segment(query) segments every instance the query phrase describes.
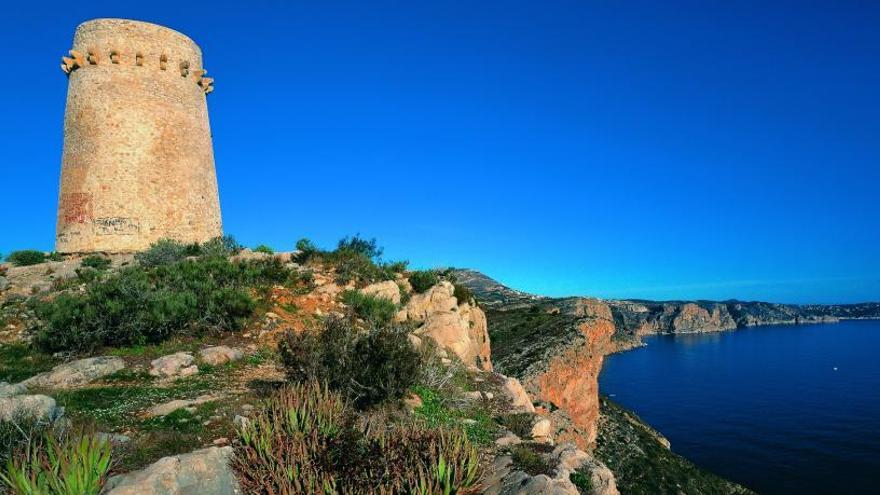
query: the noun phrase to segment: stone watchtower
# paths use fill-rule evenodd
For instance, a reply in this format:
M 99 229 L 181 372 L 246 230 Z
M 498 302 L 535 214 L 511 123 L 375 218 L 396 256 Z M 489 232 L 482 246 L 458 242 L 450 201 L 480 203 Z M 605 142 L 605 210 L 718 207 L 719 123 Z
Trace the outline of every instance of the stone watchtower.
M 56 237 L 56 250 L 63 253 L 84 252 L 128 252 L 144 249 L 157 240 L 169 238 L 185 242 L 201 242 L 222 234 L 221 218 L 206 99 L 206 94 L 212 91 L 212 79 L 205 77 L 200 49 L 190 38 L 172 29 L 149 23 L 120 19 L 96 19 L 81 24 L 76 30 L 69 57 L 63 57 L 61 67 L 69 78 L 64 127 L 64 143 Z

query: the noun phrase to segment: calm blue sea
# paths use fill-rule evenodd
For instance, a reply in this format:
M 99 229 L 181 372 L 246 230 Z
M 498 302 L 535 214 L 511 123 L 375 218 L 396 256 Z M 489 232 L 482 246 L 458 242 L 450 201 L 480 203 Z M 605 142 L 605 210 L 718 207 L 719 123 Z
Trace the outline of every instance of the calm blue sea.
M 728 332 L 683 336 L 657 336 L 644 339 L 648 346 L 608 357 L 600 378 L 600 391 L 633 410 L 670 440 L 674 451 L 703 467 L 764 494 L 859 494 L 880 493 L 880 321 L 846 321 L 836 324 L 759 327 Z

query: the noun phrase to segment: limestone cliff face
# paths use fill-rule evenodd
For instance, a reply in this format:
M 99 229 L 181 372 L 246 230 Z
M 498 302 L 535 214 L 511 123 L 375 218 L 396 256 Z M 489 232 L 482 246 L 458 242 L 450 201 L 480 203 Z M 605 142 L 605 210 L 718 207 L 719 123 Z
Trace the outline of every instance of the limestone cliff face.
M 480 308 L 467 302 L 459 303 L 454 294 L 454 288 L 451 283 L 443 281 L 422 294 L 414 294 L 397 317 L 398 320 L 412 320 L 421 322 L 421 326 L 414 332 L 417 337 L 429 337 L 440 347 L 453 353 L 467 365 L 486 371 L 492 371 L 491 351 L 486 316 Z
M 538 405 L 537 411 L 551 417 L 558 442 L 573 441 L 582 449 L 590 449 L 596 440 L 596 424 L 599 414 L 598 377 L 605 354 L 614 350 L 611 339 L 615 329 L 611 311 L 607 304 L 595 299 L 572 298 L 528 307 L 519 306 L 506 310 L 490 309 L 489 317 L 492 323 L 493 361 L 497 370 L 520 379 L 529 395 Z
M 728 311 L 726 305 L 720 304 L 710 304 L 708 308 L 699 305 L 695 303 L 685 303 L 674 309 L 675 315 L 672 320 L 671 326 L 673 333 L 688 333 L 704 331 L 717 331 L 734 329 L 738 326 Z
M 597 300 L 579 300 L 575 315 L 582 319 L 576 328 L 582 337 L 556 356 L 551 357 L 545 368 L 525 378 L 524 385 L 532 395 L 562 410 L 570 419 L 573 427 L 561 432 L 559 437 L 564 440 L 573 440 L 580 448 L 590 448 L 595 445 L 599 412 L 598 378 L 603 362 L 603 356 L 611 350 L 611 338 L 614 333 L 614 326 L 610 309 L 607 305 Z

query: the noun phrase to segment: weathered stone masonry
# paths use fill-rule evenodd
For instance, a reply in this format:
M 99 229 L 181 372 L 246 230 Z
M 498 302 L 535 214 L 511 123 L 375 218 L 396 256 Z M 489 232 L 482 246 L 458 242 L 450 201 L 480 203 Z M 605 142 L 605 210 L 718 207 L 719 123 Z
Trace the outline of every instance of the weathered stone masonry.
M 222 234 L 221 217 L 206 99 L 213 87 L 203 68 L 201 50 L 190 38 L 169 28 L 149 23 L 120 19 L 95 19 L 79 25 L 68 57 L 63 57 L 61 68 L 69 77 L 64 129 L 64 144 L 55 249 L 60 252 L 127 252 L 143 249 L 162 237 L 187 242 L 201 242 Z

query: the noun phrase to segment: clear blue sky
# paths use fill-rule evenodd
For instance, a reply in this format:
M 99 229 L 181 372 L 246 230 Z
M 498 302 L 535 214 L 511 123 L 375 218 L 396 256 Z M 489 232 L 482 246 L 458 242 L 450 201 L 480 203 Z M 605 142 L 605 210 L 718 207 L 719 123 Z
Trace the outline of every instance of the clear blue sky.
M 585 294 L 605 297 L 755 299 L 789 302 L 846 302 L 880 299 L 880 3 L 872 2 L 475 2 L 114 1 L 22 2 L 5 6 L 0 45 L 4 47 L 3 108 L 0 123 L 0 185 L 5 212 L 0 218 L 0 250 L 53 247 L 66 80 L 58 65 L 79 22 L 96 17 L 126 17 L 166 24 L 187 34 L 200 44 L 217 90 L 208 97 L 225 230 L 246 244 L 288 249 L 302 236 L 329 247 L 341 236 L 357 232 L 380 239 L 390 259 L 407 258 L 417 267 L 450 265 L 476 268 L 516 288 L 551 295 Z

